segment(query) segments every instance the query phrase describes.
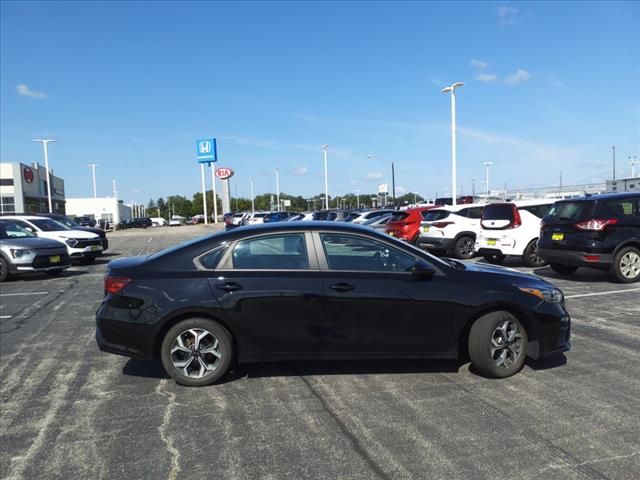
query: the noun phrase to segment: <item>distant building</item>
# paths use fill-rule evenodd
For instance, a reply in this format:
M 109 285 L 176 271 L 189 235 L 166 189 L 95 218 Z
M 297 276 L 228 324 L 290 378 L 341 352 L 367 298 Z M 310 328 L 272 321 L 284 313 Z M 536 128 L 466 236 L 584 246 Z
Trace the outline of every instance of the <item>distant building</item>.
M 68 198 L 66 202 L 66 214 L 73 217 L 80 216 L 89 216 L 97 221 L 102 220 L 109 222 L 112 225 L 116 225 L 124 220 L 128 220 L 132 218 L 132 210 L 130 206 L 126 205 L 114 197 L 102 197 L 96 198 L 91 197 L 87 198 Z
M 615 193 L 622 192 L 640 192 L 640 177 L 635 177 L 633 178 L 627 178 L 615 180 L 607 180 L 606 184 L 607 188 L 607 192 Z
M 0 163 L 0 213 L 10 213 L 17 212 L 32 213 L 49 212 L 46 168 L 36 162 L 30 166 L 20 163 Z M 65 213 L 65 194 L 64 179 L 54 176 L 52 170 L 50 170 L 52 209 L 54 213 Z

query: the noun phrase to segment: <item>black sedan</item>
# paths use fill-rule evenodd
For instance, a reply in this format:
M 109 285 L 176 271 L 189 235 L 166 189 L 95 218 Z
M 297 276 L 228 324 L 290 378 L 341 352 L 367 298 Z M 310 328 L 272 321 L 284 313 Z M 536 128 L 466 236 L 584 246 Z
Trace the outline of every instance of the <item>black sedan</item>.
M 97 312 L 97 342 L 102 351 L 149 359 L 160 359 L 167 372 L 179 383 L 195 386 L 212 384 L 226 373 L 233 361 L 248 362 L 320 358 L 325 359 L 364 358 L 469 358 L 479 372 L 490 377 L 507 377 L 521 370 L 526 356 L 537 358 L 569 350 L 570 321 L 561 291 L 538 277 L 494 266 L 438 259 L 408 244 L 358 225 L 333 222 L 285 222 L 238 228 L 191 241 L 146 257 L 131 257 L 110 261 L 105 279 L 105 297 Z

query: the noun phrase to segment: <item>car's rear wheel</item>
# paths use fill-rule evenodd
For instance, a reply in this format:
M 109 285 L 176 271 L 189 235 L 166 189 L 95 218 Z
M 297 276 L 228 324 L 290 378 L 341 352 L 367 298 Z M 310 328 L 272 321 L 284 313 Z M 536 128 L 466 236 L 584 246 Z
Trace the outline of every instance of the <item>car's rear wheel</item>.
M 0 282 L 2 282 L 6 281 L 9 277 L 9 268 L 8 263 L 4 258 L 0 256 Z
M 189 386 L 204 386 L 209 385 L 220 379 L 228 371 L 233 355 L 233 345 L 231 335 L 228 330 L 217 322 L 204 318 L 192 318 L 181 321 L 170 329 L 164 337 L 161 347 L 161 361 L 166 371 L 177 383 Z
M 54 269 L 52 270 L 47 270 L 46 273 L 51 276 L 58 276 L 62 273 L 63 269 Z
M 538 239 L 534 239 L 528 244 L 523 253 L 522 257 L 522 261 L 525 266 L 530 267 L 539 267 L 546 266 L 547 262 L 538 256 Z
M 574 273 L 577 269 L 579 267 L 569 265 L 553 263 L 550 263 L 549 265 L 551 269 L 558 273 L 562 274 L 567 275 Z
M 613 263 L 611 267 L 611 272 L 617 281 L 623 283 L 632 283 L 640 280 L 640 250 L 634 247 L 624 247 L 616 255 Z
M 502 263 L 506 257 L 504 256 L 506 255 L 498 254 L 486 254 L 482 257 L 489 263 L 498 265 Z
M 494 378 L 504 378 L 515 374 L 523 367 L 526 357 L 526 350 L 528 338 L 526 330 L 516 317 L 507 312 L 493 312 L 480 317 L 472 326 L 469 334 L 468 343 L 469 355 L 473 365 L 482 375 Z
M 475 239 L 469 236 L 462 236 L 456 240 L 454 247 L 454 254 L 456 258 L 461 259 L 468 259 L 473 258 L 474 254 L 474 247 Z

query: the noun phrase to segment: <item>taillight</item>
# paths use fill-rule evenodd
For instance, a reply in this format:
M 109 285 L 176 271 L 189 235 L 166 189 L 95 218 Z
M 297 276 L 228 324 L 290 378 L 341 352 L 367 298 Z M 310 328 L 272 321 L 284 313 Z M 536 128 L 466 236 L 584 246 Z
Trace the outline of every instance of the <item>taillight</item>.
M 111 277 L 107 276 L 104 283 L 105 291 L 112 294 L 116 294 L 119 292 L 127 285 L 131 282 L 131 279 L 126 277 Z
M 444 228 L 449 225 L 454 224 L 454 222 L 437 222 L 432 224 L 432 226 L 436 228 Z
M 613 225 L 617 223 L 619 219 L 591 219 L 586 221 L 580 222 L 574 226 L 582 230 L 593 231 L 602 231 L 609 225 Z
M 514 205 L 512 205 L 513 211 L 513 220 L 510 225 L 505 228 L 516 228 L 522 225 L 522 222 L 520 214 L 518 208 Z

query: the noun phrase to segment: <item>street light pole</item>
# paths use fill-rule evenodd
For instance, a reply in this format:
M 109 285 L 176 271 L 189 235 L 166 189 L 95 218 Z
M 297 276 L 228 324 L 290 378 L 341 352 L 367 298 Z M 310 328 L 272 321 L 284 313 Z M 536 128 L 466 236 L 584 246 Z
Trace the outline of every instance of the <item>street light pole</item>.
M 395 178 L 395 162 L 394 160 L 390 161 L 386 160 L 385 159 L 373 154 L 370 154 L 366 156 L 371 159 L 377 159 L 383 161 L 383 162 L 391 164 L 392 184 L 392 190 L 393 204 L 395 208 L 396 206 L 396 201 Z
M 612 160 L 613 166 L 612 179 L 615 180 L 616 178 L 616 174 L 615 155 L 615 146 L 612 146 Z
M 100 165 L 98 164 L 89 164 L 88 166 L 92 168 L 93 188 L 93 194 L 95 200 L 97 197 L 96 179 L 95 168 Z
M 48 143 L 53 142 L 58 142 L 54 139 L 33 139 L 32 142 L 42 142 L 43 146 L 46 172 L 47 189 L 48 203 L 49 213 L 53 213 L 52 206 L 51 188 L 50 179 L 50 175 L 48 161 Z
M 451 129 L 452 133 L 451 138 L 452 166 L 452 205 L 457 205 L 457 195 L 456 191 L 457 185 L 457 177 L 456 142 L 456 100 L 455 89 L 464 85 L 464 82 L 457 82 L 441 90 L 441 93 L 451 93 Z
M 483 164 L 486 168 L 486 181 L 485 179 L 486 187 L 486 196 L 488 197 L 490 192 L 489 181 L 489 169 L 493 162 L 489 161 L 485 162 L 483 162 Z
M 360 207 L 360 199 L 359 201 L 360 194 L 360 190 L 358 189 L 357 191 L 356 189 L 357 203 L 356 209 L 359 209 Z
M 637 156 L 632 156 L 634 157 L 629 156 L 629 163 L 631 166 L 631 178 L 634 178 L 635 176 L 635 165 L 639 164 L 638 163 Z
M 328 144 L 324 144 L 320 147 L 323 151 L 324 155 L 324 171 L 325 193 L 325 210 L 329 210 L 328 189 L 328 175 L 327 154 L 327 150 L 329 146 Z
M 254 181 L 253 177 L 250 178 L 251 192 L 251 203 L 252 213 L 255 213 L 254 193 Z
M 276 187 L 277 209 L 277 211 L 281 211 L 280 202 L 280 195 L 279 176 L 279 169 L 277 168 L 275 169 Z

